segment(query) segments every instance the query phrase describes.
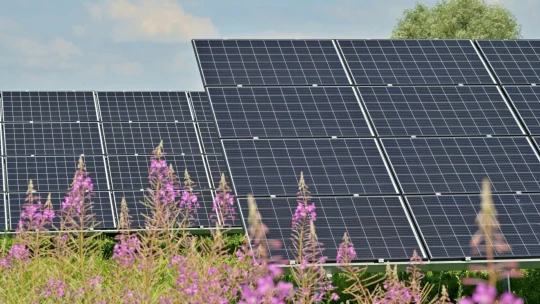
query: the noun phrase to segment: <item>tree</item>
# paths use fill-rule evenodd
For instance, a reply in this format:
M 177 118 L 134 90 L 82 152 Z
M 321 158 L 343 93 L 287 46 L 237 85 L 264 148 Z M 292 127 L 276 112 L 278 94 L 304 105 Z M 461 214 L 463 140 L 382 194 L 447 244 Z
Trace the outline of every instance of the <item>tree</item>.
M 500 5 L 491 5 L 486 3 L 485 0 L 441 0 L 432 8 L 418 2 L 413 9 L 408 9 L 404 11 L 403 18 L 398 20 L 398 22 L 392 33 L 392 38 L 397 39 L 432 39 L 436 38 L 445 39 L 516 39 L 521 38 L 521 25 L 518 24 L 514 15 L 507 9 Z

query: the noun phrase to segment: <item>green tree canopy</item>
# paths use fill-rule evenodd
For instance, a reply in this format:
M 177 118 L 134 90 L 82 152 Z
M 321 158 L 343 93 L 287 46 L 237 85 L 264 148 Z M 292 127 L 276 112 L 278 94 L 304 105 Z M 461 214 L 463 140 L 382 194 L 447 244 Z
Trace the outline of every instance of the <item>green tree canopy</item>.
M 521 38 L 521 25 L 518 24 L 514 15 L 507 9 L 500 5 L 489 5 L 483 0 L 441 0 L 432 8 L 418 2 L 413 9 L 405 9 L 402 19 L 399 19 L 397 24 L 392 33 L 392 38 L 399 39 L 433 39 L 437 38 L 444 39 L 516 39 Z

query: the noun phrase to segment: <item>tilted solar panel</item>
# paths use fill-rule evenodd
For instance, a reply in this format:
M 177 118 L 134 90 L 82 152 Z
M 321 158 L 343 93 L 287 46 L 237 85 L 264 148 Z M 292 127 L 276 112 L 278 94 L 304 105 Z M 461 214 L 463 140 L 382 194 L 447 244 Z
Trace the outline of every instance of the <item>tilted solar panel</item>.
M 349 87 L 274 87 L 252 88 L 228 88 L 208 88 L 209 97 L 212 103 L 221 138 L 241 138 L 264 137 L 276 138 L 291 137 L 329 137 L 333 136 L 344 137 L 372 136 L 363 112 L 353 88 Z
M 142 154 L 151 155 L 162 139 L 163 141 L 163 152 L 170 154 L 201 154 L 202 152 L 198 141 L 194 122 L 163 122 L 159 123 L 151 122 L 135 122 L 131 123 L 125 122 L 103 122 L 103 128 L 106 146 L 108 154 L 129 154 Z
M 186 92 L 97 92 L 102 120 L 106 122 L 137 121 L 144 122 L 144 121 L 161 122 L 188 121 L 193 121 Z
M 333 197 L 315 198 L 311 201 L 316 205 L 316 234 L 324 249 L 323 254 L 331 261 L 335 261 L 338 248 L 346 231 L 348 234 L 357 254 L 356 260 L 363 261 L 375 261 L 379 259 L 392 260 L 405 260 L 411 257 L 414 251 L 423 256 L 421 247 L 399 197 Z M 270 229 L 266 236 L 267 240 L 279 240 L 284 245 L 279 249 L 269 249 L 272 258 L 279 256 L 287 260 L 295 260 L 295 254 L 292 242 L 292 217 L 298 204 L 296 198 L 260 198 L 255 201 L 263 223 Z M 246 199 L 240 199 L 239 203 L 246 218 L 249 213 Z
M 482 180 L 488 176 L 492 184 L 493 192 L 533 192 L 540 191 L 540 162 L 527 137 L 485 137 L 472 138 L 418 138 L 382 139 L 383 146 L 387 153 L 392 167 L 396 173 L 398 181 L 405 194 L 466 193 L 479 193 Z
M 477 215 L 480 211 L 481 203 L 479 195 L 470 195 L 448 196 L 407 196 L 407 200 L 411 207 L 415 218 L 430 255 L 433 259 L 448 258 L 457 258 L 485 256 L 485 242 L 479 246 L 471 247 L 470 243 L 471 239 L 478 230 L 478 225 L 475 221 Z M 510 245 L 510 251 L 504 252 L 494 252 L 496 257 L 535 257 L 540 256 L 540 230 L 537 225 L 540 221 L 540 194 L 523 194 L 521 195 L 493 195 L 494 206 L 498 212 L 497 217 L 505 242 Z
M 214 189 L 218 188 L 221 180 L 222 173 L 224 173 L 226 181 L 230 187 L 231 184 L 231 180 L 226 163 L 224 155 L 206 155 L 205 157 L 209 167 L 210 172 L 209 173 L 211 179 L 212 185 Z
M 93 192 L 91 202 L 92 202 L 91 209 L 86 211 L 86 215 L 93 214 L 94 216 L 94 220 L 97 225 L 96 228 L 103 229 L 109 229 L 116 228 L 113 217 L 112 202 L 110 192 Z M 27 193 L 9 193 L 10 219 L 12 231 L 18 228 L 18 223 L 21 217 L 21 211 L 26 202 Z M 46 227 L 49 229 L 60 228 L 60 211 L 62 207 L 62 203 L 65 199 L 67 189 L 66 192 L 55 192 L 51 193 L 51 202 L 56 215 L 53 221 L 54 227 Z M 34 193 L 41 199 L 42 207 L 46 202 L 49 193 L 41 192 Z M 89 227 L 92 223 L 84 223 Z
M 502 84 L 525 84 L 540 83 L 540 40 L 479 40 L 477 42 L 499 81 Z
M 372 119 L 378 136 L 446 136 L 479 135 L 520 135 L 524 134 L 512 112 L 496 86 L 485 87 L 462 86 L 452 87 L 414 87 L 357 87 Z
M 350 84 L 336 48 L 331 40 L 192 40 L 201 71 L 202 78 L 205 85 L 310 85 L 314 84 L 323 85 L 346 85 Z
M 531 134 L 536 135 L 540 135 L 540 88 L 535 86 L 505 86 L 504 88 L 518 112 L 525 125 Z
M 71 122 L 67 123 L 4 123 L 6 154 L 8 156 L 54 155 L 58 156 L 63 155 L 99 155 L 103 154 L 98 122 L 86 122 L 76 123 Z
M 202 143 L 205 154 L 222 154 L 222 150 L 219 135 L 216 127 L 214 122 L 197 122 L 198 125 Z
M 96 109 L 92 92 L 3 92 L 2 96 L 3 108 L 3 121 L 10 122 L 74 122 L 79 121 L 83 122 L 94 121 L 98 121 Z
M 189 92 L 190 97 L 193 107 L 195 113 L 195 117 L 197 121 L 205 121 L 214 122 L 214 118 L 212 112 L 209 100 L 208 100 L 206 92 Z
M 375 85 L 396 84 L 400 85 L 423 84 L 495 84 L 494 80 L 489 73 L 479 54 L 470 40 L 337 40 L 356 85 Z
M 251 194 L 258 196 L 278 195 L 289 196 L 296 196 L 301 172 L 303 171 L 307 184 L 314 195 L 386 194 L 393 194 L 397 192 L 374 139 L 306 139 L 264 140 L 223 140 L 226 157 L 237 196 L 244 196 Z
M 7 195 L 5 193 L 1 193 L 0 196 L 0 231 L 4 231 L 8 230 L 7 215 L 6 211 L 7 209 L 7 205 L 8 203 L 5 196 Z

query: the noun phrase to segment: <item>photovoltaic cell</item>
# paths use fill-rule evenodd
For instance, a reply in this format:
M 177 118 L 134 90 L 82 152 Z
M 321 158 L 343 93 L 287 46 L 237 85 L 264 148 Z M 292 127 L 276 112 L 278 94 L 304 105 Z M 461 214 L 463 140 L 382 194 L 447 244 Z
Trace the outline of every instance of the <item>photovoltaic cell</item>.
M 198 142 L 194 122 L 163 122 L 159 123 L 151 122 L 135 122 L 131 123 L 125 122 L 104 122 L 103 127 L 108 154 L 144 154 L 151 155 L 154 150 L 163 139 L 164 151 L 168 154 L 201 154 L 202 152 Z
M 99 131 L 99 127 L 97 122 L 83 122 L 79 123 L 4 123 L 5 135 L 6 155 L 11 156 L 52 155 L 98 155 L 103 154 Z
M 231 180 L 226 163 L 225 157 L 222 155 L 205 155 L 209 168 L 210 172 L 209 172 L 213 188 L 215 189 L 219 187 L 220 182 L 222 173 L 224 173 L 226 181 L 230 187 L 231 185 Z
M 540 83 L 540 40 L 482 40 L 477 42 L 494 72 L 499 80 L 501 84 L 523 84 Z
M 5 194 L 1 192 L 0 197 L 0 231 L 3 231 L 7 230 L 7 220 L 6 209 L 5 209 L 7 202 L 5 198 Z
M 92 92 L 3 92 L 2 96 L 3 104 L 3 113 L 4 121 L 9 122 L 27 122 L 31 121 L 38 122 L 58 122 L 97 121 L 96 109 Z
M 391 194 L 396 192 L 375 141 L 371 139 L 293 139 L 279 140 L 223 140 L 226 156 L 237 195 L 244 196 L 251 194 L 258 196 L 278 195 L 289 196 L 296 196 L 300 174 L 304 173 L 305 180 L 312 194 L 317 195 L 376 194 Z
M 489 138 L 417 138 L 381 139 L 404 193 L 432 194 L 437 193 L 479 193 L 481 189 L 481 183 L 484 178 L 489 178 L 494 192 L 534 192 L 540 190 L 540 162 L 526 137 L 511 137 Z
M 455 86 L 457 87 L 357 87 L 367 108 L 379 136 L 443 136 L 466 135 L 519 135 L 524 134 L 497 87 Z
M 145 219 L 144 215 L 151 216 L 147 207 L 141 203 L 145 201 L 145 197 L 149 194 L 145 191 L 115 191 L 113 193 L 117 210 L 120 210 L 122 198 L 125 198 L 129 210 L 129 214 L 131 217 L 131 228 L 137 229 L 141 228 L 145 228 Z M 197 227 L 202 226 L 207 227 L 215 225 L 214 218 L 209 218 L 213 213 L 212 209 L 214 193 L 209 190 L 196 190 L 198 201 L 200 206 L 196 212 L 192 213 L 194 219 L 191 223 L 191 227 Z
M 197 121 L 207 121 L 214 122 L 214 117 L 212 111 L 206 92 L 189 92 L 192 103 L 194 108 L 195 116 Z
M 145 190 L 150 187 L 149 176 L 150 160 L 150 156 L 127 156 L 109 155 L 108 158 L 113 190 Z M 172 165 L 175 172 L 180 178 L 182 183 L 186 167 L 192 179 L 201 189 L 208 189 L 209 185 L 204 164 L 203 156 L 188 156 L 166 155 L 164 159 L 166 160 L 168 165 Z
M 274 87 L 252 88 L 236 88 L 208 88 L 209 97 L 213 106 L 221 138 L 241 138 L 264 137 L 278 138 L 289 137 L 329 137 L 333 136 L 348 137 L 371 136 L 371 134 L 358 100 L 355 95 L 352 87 Z
M 194 45 L 200 66 L 203 79 L 205 85 L 309 85 L 313 84 L 328 85 L 350 84 L 336 49 L 331 40 L 193 40 Z
M 413 84 L 491 84 L 495 83 L 470 40 L 337 40 L 347 64 L 357 85 L 373 85 L 396 84 L 402 85 Z
M 114 223 L 110 192 L 93 192 L 91 201 L 92 205 L 90 210 L 87 210 L 87 214 L 94 214 L 94 218 L 98 227 L 95 228 L 108 229 L 116 228 Z M 17 229 L 21 214 L 21 210 L 26 203 L 25 200 L 28 194 L 24 193 L 9 193 L 11 231 Z M 65 200 L 67 189 L 66 192 L 61 192 L 51 193 L 51 201 L 54 210 L 58 213 L 61 209 L 62 203 Z M 34 194 L 40 197 L 43 205 L 45 204 L 49 193 L 39 192 Z M 54 226 L 59 228 L 60 222 L 58 215 L 53 221 Z M 54 227 L 46 227 L 50 229 Z
M 391 260 L 402 260 L 409 259 L 415 250 L 422 255 L 418 241 L 414 233 L 410 222 L 405 213 L 399 197 L 325 197 L 323 198 L 313 198 L 316 208 L 317 215 L 316 219 L 317 237 L 325 249 L 323 253 L 331 261 L 335 261 L 338 249 L 346 231 L 354 247 L 359 261 L 371 261 L 380 259 Z M 292 217 L 298 204 L 296 198 L 259 198 L 256 203 L 263 222 L 270 229 L 265 238 L 272 240 L 279 240 L 282 244 L 280 249 L 268 249 L 272 258 L 279 256 L 287 260 L 295 260 L 292 239 Z M 249 213 L 246 199 L 239 199 L 243 214 Z
M 134 121 L 147 122 L 145 121 L 158 122 L 193 121 L 191 114 L 188 100 L 185 92 L 98 92 L 99 102 L 102 120 L 110 122 Z
M 222 150 L 218 132 L 214 122 L 199 122 L 198 124 L 205 155 L 206 154 L 222 154 Z
M 535 135 L 540 134 L 540 87 L 532 86 L 505 86 L 504 88 L 525 124 L 531 134 Z
M 78 156 L 38 156 L 34 157 L 6 157 L 7 170 L 7 190 L 11 192 L 27 192 L 29 180 L 33 180 L 34 189 L 39 192 L 67 192 L 72 184 L 75 172 L 76 172 L 79 158 Z M 107 180 L 105 170 L 104 156 L 84 156 L 85 165 L 94 186 L 94 191 L 108 190 Z
M 457 258 L 485 256 L 485 242 L 477 246 L 471 247 L 470 240 L 479 229 L 475 219 L 481 208 L 481 201 L 479 195 L 459 196 L 408 196 L 407 198 L 432 258 Z M 497 216 L 502 234 L 506 243 L 510 245 L 510 251 L 504 252 L 494 252 L 495 257 L 531 257 L 540 255 L 540 231 L 537 226 L 540 221 L 540 194 L 523 194 L 521 195 L 493 195 L 492 198 L 497 212 Z M 490 245 L 491 240 L 487 239 Z

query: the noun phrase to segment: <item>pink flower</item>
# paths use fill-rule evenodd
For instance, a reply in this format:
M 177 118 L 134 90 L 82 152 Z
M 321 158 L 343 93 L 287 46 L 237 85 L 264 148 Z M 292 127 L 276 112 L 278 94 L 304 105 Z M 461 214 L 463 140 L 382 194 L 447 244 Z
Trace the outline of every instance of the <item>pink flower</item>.
M 494 303 L 495 300 L 497 295 L 497 291 L 495 287 L 484 283 L 479 283 L 476 288 L 474 293 L 471 299 L 480 304 L 490 304 Z
M 500 304 L 523 304 L 524 302 L 525 301 L 521 298 L 516 297 L 513 293 L 509 292 L 505 292 L 500 298 L 499 300 Z

